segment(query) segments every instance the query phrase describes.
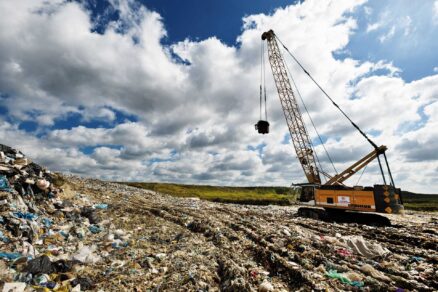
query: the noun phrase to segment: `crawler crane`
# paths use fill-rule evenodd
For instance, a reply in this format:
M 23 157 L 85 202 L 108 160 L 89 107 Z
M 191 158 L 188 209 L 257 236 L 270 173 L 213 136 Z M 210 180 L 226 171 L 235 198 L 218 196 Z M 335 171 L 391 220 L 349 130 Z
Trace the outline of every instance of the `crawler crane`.
M 302 191 L 298 201 L 312 206 L 306 207 L 301 207 L 297 213 L 301 216 L 322 219 L 336 220 L 349 217 L 359 218 L 362 214 L 356 212 L 399 213 L 403 210 L 401 194 L 401 190 L 395 187 L 393 179 L 386 156 L 387 146 L 377 146 L 345 113 L 320 86 L 283 44 L 272 30 L 262 33 L 262 40 L 267 42 L 268 58 L 284 114 L 296 154 L 306 176 L 308 183 L 300 185 Z M 287 73 L 287 69 L 280 50 L 279 43 L 292 57 L 302 69 L 325 95 L 340 111 L 372 146 L 372 151 L 343 171 L 332 176 L 317 167 L 317 159 L 299 107 Z M 348 187 L 343 182 L 377 158 L 384 184 L 377 184 L 372 187 Z M 364 221 L 373 221 L 378 225 L 390 225 L 389 220 L 384 216 L 369 215 Z M 266 135 L 269 131 L 269 123 L 261 119 L 255 126 L 259 133 Z M 320 174 L 326 176 L 326 183 L 322 182 Z M 389 177 L 385 177 L 384 167 L 385 165 Z M 262 101 L 262 85 L 260 91 L 260 101 Z M 353 214 L 344 211 L 355 211 Z

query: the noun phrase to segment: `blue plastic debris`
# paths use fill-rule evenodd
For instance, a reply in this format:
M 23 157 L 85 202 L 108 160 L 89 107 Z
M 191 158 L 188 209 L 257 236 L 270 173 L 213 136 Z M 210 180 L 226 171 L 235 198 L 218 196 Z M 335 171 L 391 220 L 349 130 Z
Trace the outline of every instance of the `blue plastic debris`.
M 12 191 L 9 185 L 9 183 L 7 179 L 7 177 L 2 175 L 1 177 L 0 175 L 0 190 L 2 191 L 6 191 L 10 192 Z
M 52 224 L 53 224 L 51 220 L 47 218 L 43 218 L 42 220 L 42 224 L 43 223 L 45 227 L 50 228 Z
M 13 215 L 18 218 L 23 219 L 30 220 L 34 220 L 38 218 L 38 215 L 31 213 L 15 212 L 14 211 Z
M 108 204 L 101 203 L 99 204 L 95 204 L 94 207 L 96 209 L 106 209 L 108 208 Z
M 424 258 L 415 256 L 412 256 L 411 261 L 414 262 L 420 262 L 424 260 Z
M 54 289 L 56 286 L 56 282 L 50 281 L 46 283 L 45 282 L 45 286 L 50 289 Z
M 114 242 L 110 245 L 112 245 L 112 248 L 118 249 L 125 248 L 130 244 L 127 242 L 118 243 L 120 242 Z
M 0 257 L 1 259 L 14 260 L 22 256 L 20 253 L 12 253 L 4 252 L 0 252 Z
M 95 225 L 92 225 L 88 226 L 88 228 L 90 231 L 91 232 L 94 234 L 101 232 L 102 230 L 99 226 Z
M 59 231 L 59 235 L 60 233 L 64 238 L 68 238 L 69 236 L 69 234 L 64 231 Z
M 0 241 L 3 241 L 5 243 L 9 243 L 10 241 L 6 236 L 5 237 L 2 231 L 0 231 Z
M 359 287 L 359 288 L 364 286 L 364 282 L 362 281 L 352 281 L 350 284 L 350 285 L 355 287 Z

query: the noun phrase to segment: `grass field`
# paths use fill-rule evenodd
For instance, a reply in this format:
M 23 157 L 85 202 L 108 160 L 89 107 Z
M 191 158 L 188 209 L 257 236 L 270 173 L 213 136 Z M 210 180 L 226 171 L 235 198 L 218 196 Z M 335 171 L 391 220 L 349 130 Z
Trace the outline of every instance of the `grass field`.
M 263 205 L 275 204 L 278 205 L 288 205 L 295 201 L 296 195 L 292 192 L 290 188 L 284 187 L 225 187 L 217 186 L 189 185 L 158 183 L 122 182 L 128 185 L 167 194 L 178 197 L 197 197 L 201 199 L 217 202 L 228 203 Z M 421 211 L 438 211 L 438 195 L 431 195 L 417 194 L 409 192 L 403 192 L 403 200 L 406 209 Z
M 438 211 L 438 195 L 418 194 L 413 193 L 409 192 L 402 192 L 402 196 L 404 205 L 406 209 L 408 209 L 420 211 Z
M 286 187 L 226 187 L 214 186 L 192 185 L 167 184 L 163 183 L 126 183 L 128 185 L 151 190 L 158 192 L 167 194 L 178 197 L 197 197 L 201 199 L 217 202 L 262 205 L 274 204 L 281 205 L 289 205 L 291 201 L 295 201 L 295 195 L 291 193 L 290 189 Z

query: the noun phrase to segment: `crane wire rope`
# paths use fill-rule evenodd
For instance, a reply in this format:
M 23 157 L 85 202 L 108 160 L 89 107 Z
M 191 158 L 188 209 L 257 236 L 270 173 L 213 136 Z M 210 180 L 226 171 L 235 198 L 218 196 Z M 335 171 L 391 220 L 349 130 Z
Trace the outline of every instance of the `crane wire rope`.
M 266 65 L 264 49 L 264 43 L 262 40 L 263 46 L 263 56 L 262 54 L 263 62 L 263 74 L 264 92 L 264 98 L 265 114 L 265 118 L 266 122 L 268 120 L 267 115 L 267 102 L 266 85 Z
M 286 62 L 284 63 L 287 70 L 295 88 L 302 102 L 310 119 L 311 119 L 306 107 L 302 99 L 301 99 L 301 95 L 290 72 Z M 319 157 L 312 142 L 313 141 L 309 141 L 313 152 L 314 154 L 319 167 L 323 172 L 323 173 L 325 172 L 323 168 L 322 169 L 322 165 L 320 162 Z M 325 177 L 324 175 L 324 179 L 327 181 Z M 313 120 L 312 123 L 313 125 Z M 314 128 L 316 129 L 315 126 Z
M 310 116 L 305 105 L 298 88 L 290 71 L 288 67 L 286 62 L 284 62 L 284 64 L 288 73 L 299 96 L 311 121 L 314 128 L 316 131 L 316 129 Z M 320 169 L 325 173 L 324 169 L 323 169 L 319 159 L 319 157 L 313 145 L 312 141 L 309 141 L 310 144 L 313 152 L 315 156 L 317 163 Z M 281 52 L 280 53 L 283 60 L 284 58 L 284 57 Z M 320 141 L 322 142 L 322 140 L 320 137 Z M 327 181 L 325 177 L 324 175 L 324 179 Z
M 296 83 L 288 67 L 286 62 L 285 61 L 285 66 L 291 79 L 293 84 L 307 114 L 315 131 L 324 150 L 336 174 L 338 174 L 338 172 L 330 155 L 324 144 L 324 143 L 318 131 L 310 114 L 304 101 Z M 320 164 L 318 156 L 317 155 L 315 149 L 314 151 L 315 155 L 318 161 L 318 164 Z M 312 143 L 312 148 L 314 148 L 313 144 Z M 323 170 L 322 166 L 319 167 Z
M 356 187 L 359 183 L 359 182 L 361 179 L 368 165 L 364 165 L 366 166 L 364 167 L 361 174 L 356 183 Z
M 295 57 L 288 49 L 278 37 L 274 34 L 275 37 L 294 60 L 309 77 L 315 84 L 324 94 L 332 103 L 348 120 L 361 134 L 374 148 L 374 149 L 378 149 L 377 145 L 354 123 L 348 116 L 334 101 L 328 94 L 319 84 L 310 74 L 301 64 Z
M 268 119 L 267 114 L 267 103 L 266 82 L 266 67 L 265 63 L 266 63 L 264 55 L 265 55 L 264 48 L 264 43 L 262 39 L 261 44 L 261 58 L 260 63 L 261 61 L 260 84 L 260 120 L 262 120 L 262 113 L 263 95 L 264 93 L 264 101 L 265 117 L 265 121 L 269 120 Z
M 261 45 L 260 63 L 260 98 L 260 105 L 259 103 L 260 109 L 260 121 L 262 118 L 262 93 L 263 75 L 263 65 L 264 45 L 262 40 Z

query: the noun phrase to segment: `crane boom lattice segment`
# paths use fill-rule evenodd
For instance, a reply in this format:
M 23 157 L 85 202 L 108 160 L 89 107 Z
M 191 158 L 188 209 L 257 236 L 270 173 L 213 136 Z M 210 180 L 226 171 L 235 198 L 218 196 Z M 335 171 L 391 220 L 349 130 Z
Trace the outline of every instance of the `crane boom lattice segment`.
M 274 79 L 288 127 L 297 156 L 302 166 L 309 183 L 321 184 L 321 179 L 318 170 L 310 139 L 307 131 L 299 108 L 287 74 L 286 68 L 277 42 L 274 34 L 272 30 L 269 31 L 262 34 L 262 40 L 267 40 L 268 48 L 268 55 Z

